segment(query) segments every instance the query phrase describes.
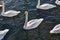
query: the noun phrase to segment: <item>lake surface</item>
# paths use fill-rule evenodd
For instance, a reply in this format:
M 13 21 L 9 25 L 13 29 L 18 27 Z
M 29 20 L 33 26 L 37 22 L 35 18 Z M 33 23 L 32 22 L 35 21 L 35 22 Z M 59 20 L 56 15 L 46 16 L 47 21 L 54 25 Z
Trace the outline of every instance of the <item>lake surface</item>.
M 39 0 L 26 0 L 28 1 L 24 0 L 3 0 L 5 3 L 5 8 L 6 10 L 4 11 L 10 10 L 14 10 L 21 11 L 21 13 L 16 16 L 11 18 L 5 17 L 0 16 L 0 30 L 6 29 L 7 28 L 11 30 L 7 33 L 7 35 L 2 39 L 5 40 L 60 40 L 60 34 L 50 34 L 49 32 L 55 25 L 60 24 L 60 6 L 57 5 L 57 6 L 58 7 L 48 10 L 45 11 L 40 9 L 41 10 L 37 10 L 36 8 L 37 2 Z M 29 20 L 39 18 L 44 18 L 44 20 L 36 29 L 30 30 L 24 30 L 23 28 L 25 20 L 24 22 L 25 18 L 25 17 L 24 13 L 27 9 L 29 13 Z M 50 3 L 54 5 L 56 5 L 54 2 L 56 1 L 54 0 L 41 0 L 41 4 L 46 3 Z

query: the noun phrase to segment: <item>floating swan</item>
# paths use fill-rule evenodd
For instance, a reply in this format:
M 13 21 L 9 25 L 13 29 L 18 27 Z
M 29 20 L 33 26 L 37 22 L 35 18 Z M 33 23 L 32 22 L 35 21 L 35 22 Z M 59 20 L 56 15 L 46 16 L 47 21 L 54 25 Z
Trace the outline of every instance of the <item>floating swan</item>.
M 51 33 L 60 33 L 60 24 L 59 24 L 55 26 L 50 32 Z
M 37 19 L 33 19 L 28 22 L 28 13 L 29 12 L 25 11 L 26 19 L 25 18 L 25 23 L 23 28 L 26 29 L 33 29 L 37 27 L 38 25 L 39 27 L 39 25 L 43 20 L 43 18 Z
M 0 40 L 2 40 L 6 34 L 9 30 L 10 29 L 6 29 L 1 31 L 0 32 Z
M 60 1 L 58 0 L 57 0 L 54 2 L 58 5 L 60 5 Z
M 40 0 L 38 0 L 38 3 L 36 7 L 37 9 L 41 9 L 46 10 L 56 7 L 56 5 L 49 4 L 47 3 L 40 5 Z
M 1 15 L 7 17 L 12 17 L 17 15 L 21 12 L 19 11 L 10 10 L 6 12 L 5 12 L 4 1 L 3 3 L 2 11 Z

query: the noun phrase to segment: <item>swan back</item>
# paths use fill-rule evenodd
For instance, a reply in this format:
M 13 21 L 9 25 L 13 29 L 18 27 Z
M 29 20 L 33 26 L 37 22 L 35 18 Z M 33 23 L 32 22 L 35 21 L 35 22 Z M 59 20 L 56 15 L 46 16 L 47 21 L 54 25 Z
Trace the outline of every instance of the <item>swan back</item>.
M 50 32 L 51 33 L 60 33 L 60 24 L 59 24 L 55 26 Z
M 11 17 L 15 16 L 21 12 L 19 11 L 10 10 L 8 11 L 7 11 L 3 13 L 1 13 L 2 16 Z
M 15 14 L 20 13 L 20 11 L 18 11 L 10 10 L 4 13 L 5 14 L 10 14 L 8 13 Z
M 10 29 L 6 29 L 1 31 L 0 32 L 0 40 L 4 39 L 3 38 L 9 30 Z
M 56 7 L 56 5 L 51 5 L 53 4 L 44 3 L 46 4 L 43 4 L 38 8 L 46 10 Z

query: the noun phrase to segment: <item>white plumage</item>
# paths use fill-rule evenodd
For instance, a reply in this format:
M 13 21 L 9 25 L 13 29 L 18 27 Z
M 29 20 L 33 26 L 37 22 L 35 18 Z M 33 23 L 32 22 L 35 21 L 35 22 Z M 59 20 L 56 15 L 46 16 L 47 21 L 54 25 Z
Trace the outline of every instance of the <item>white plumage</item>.
M 2 12 L 1 15 L 7 17 L 12 17 L 17 15 L 21 12 L 20 11 L 10 10 L 5 12 L 5 8 L 4 5 L 5 3 L 3 1 L 2 6 L 3 4 L 2 8 Z
M 40 5 L 40 0 L 38 0 L 38 3 L 36 7 L 37 9 L 41 9 L 46 10 L 51 9 L 57 6 L 55 5 L 49 4 L 47 3 Z
M 27 22 L 27 26 L 25 27 L 24 25 L 24 29 L 33 29 L 38 27 L 39 25 L 43 20 L 42 18 L 38 19 L 33 19 Z
M 10 29 L 6 29 L 1 31 L 0 32 L 0 40 L 2 40 L 6 34 L 9 30 Z
M 26 10 L 25 15 L 26 13 L 26 18 L 25 23 L 23 28 L 26 29 L 32 29 L 37 28 L 42 21 L 43 21 L 43 18 L 37 19 L 33 19 L 29 21 L 28 20 L 28 12 Z
M 58 5 L 60 5 L 60 1 L 58 0 L 57 0 L 54 2 Z
M 50 32 L 51 33 L 60 33 L 60 24 L 59 24 L 55 26 Z
M 18 15 L 20 12 L 20 11 L 9 10 L 9 11 L 2 13 L 1 14 L 2 16 L 11 17 Z

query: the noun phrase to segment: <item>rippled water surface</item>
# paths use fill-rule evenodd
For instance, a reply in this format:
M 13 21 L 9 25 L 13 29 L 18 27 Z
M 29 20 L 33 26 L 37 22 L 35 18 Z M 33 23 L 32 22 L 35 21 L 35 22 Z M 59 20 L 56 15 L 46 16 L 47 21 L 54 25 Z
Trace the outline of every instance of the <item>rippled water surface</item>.
M 11 30 L 7 33 L 7 35 L 2 39 L 5 40 L 60 40 L 60 34 L 50 34 L 49 32 L 55 25 L 60 23 L 60 6 L 57 5 L 57 7 L 49 10 L 43 11 L 45 10 L 38 10 L 36 9 L 37 1 L 39 0 L 26 0 L 28 1 L 24 0 L 3 0 L 5 3 L 5 7 L 6 11 L 9 10 L 17 10 L 18 12 L 18 10 L 22 12 L 16 16 L 11 18 L 3 17 L 0 16 L 0 30 L 6 29 L 7 28 Z M 24 16 L 25 9 L 26 10 L 28 10 L 29 14 L 29 20 L 39 18 L 44 18 L 44 20 L 41 24 L 40 26 L 39 24 L 39 27 L 35 29 L 31 30 L 24 30 L 23 27 L 25 20 L 24 22 L 25 18 L 25 14 Z M 54 0 L 41 0 L 41 4 L 46 3 L 50 3 L 56 5 L 54 2 L 56 1 Z M 27 8 L 28 9 L 26 9 L 26 8 Z

